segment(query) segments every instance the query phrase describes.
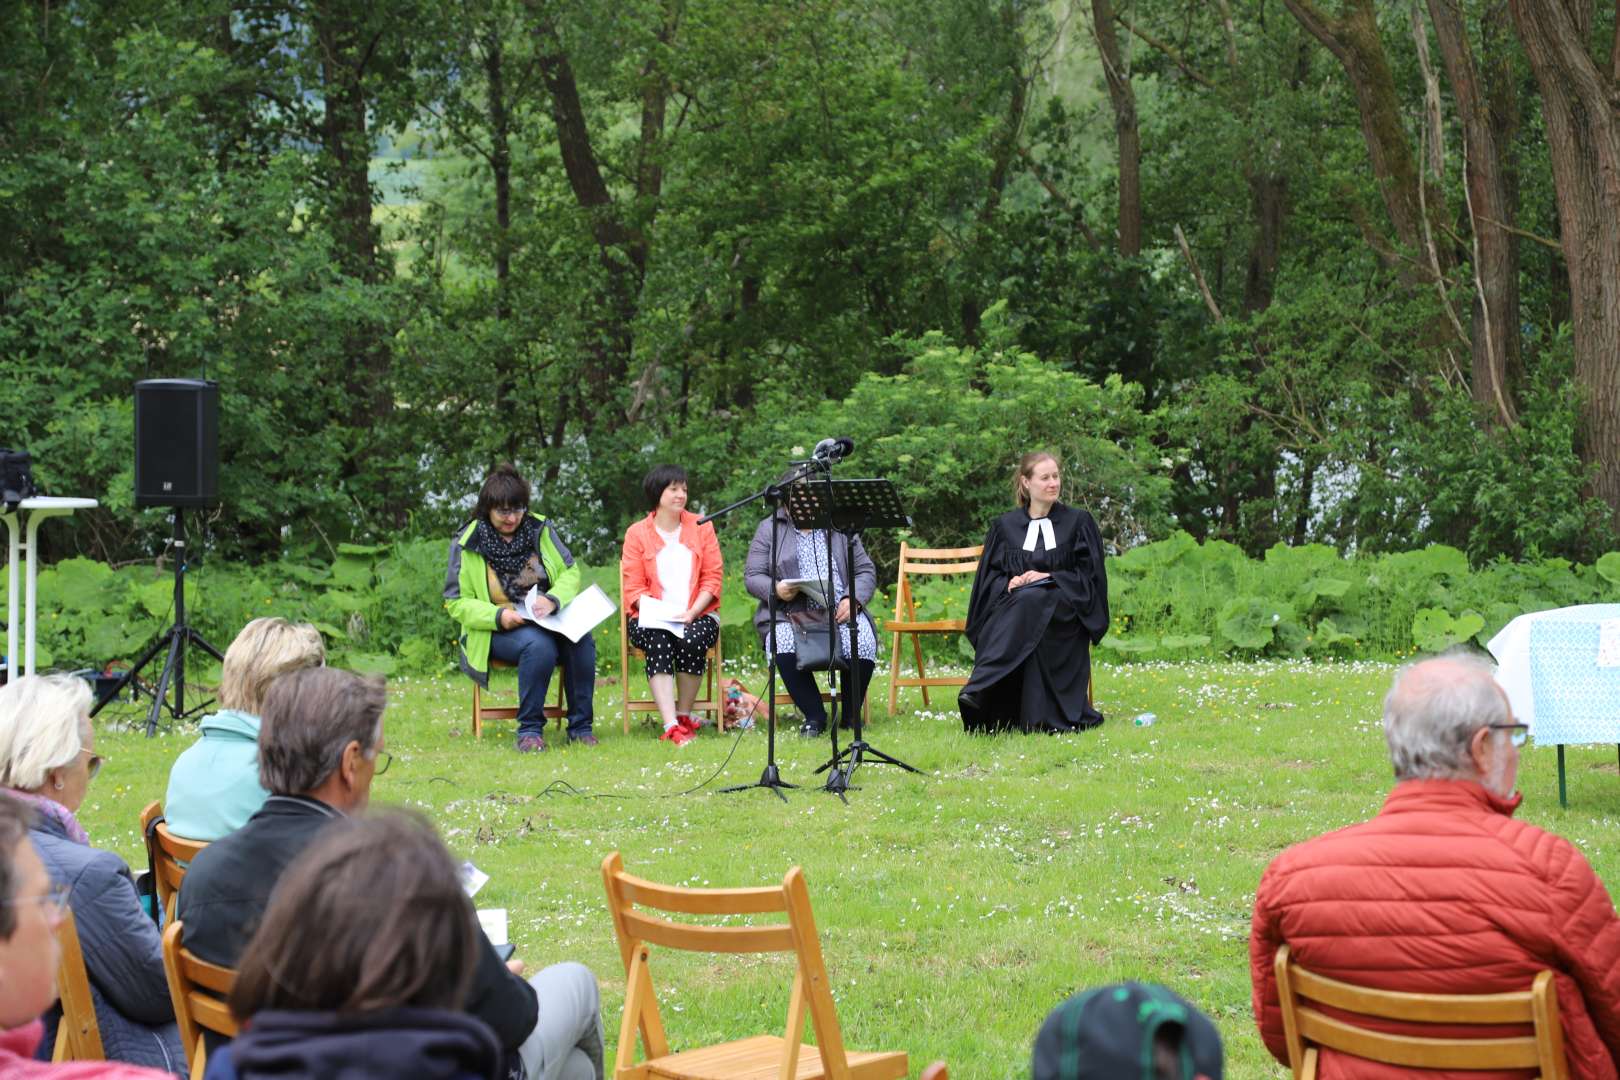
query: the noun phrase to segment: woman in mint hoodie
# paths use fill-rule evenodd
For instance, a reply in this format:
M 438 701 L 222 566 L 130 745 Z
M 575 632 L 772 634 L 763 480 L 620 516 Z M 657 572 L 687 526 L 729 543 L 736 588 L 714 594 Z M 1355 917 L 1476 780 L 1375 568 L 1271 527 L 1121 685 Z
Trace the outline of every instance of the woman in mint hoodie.
M 309 624 L 293 624 L 279 617 L 253 619 L 236 637 L 224 656 L 219 699 L 222 709 L 200 721 L 202 738 L 182 753 L 172 767 L 163 809 L 168 827 L 176 836 L 211 842 L 237 829 L 260 808 L 269 793 L 260 784 L 258 762 L 259 711 L 269 685 L 280 674 L 325 664 L 325 650 L 319 631 Z

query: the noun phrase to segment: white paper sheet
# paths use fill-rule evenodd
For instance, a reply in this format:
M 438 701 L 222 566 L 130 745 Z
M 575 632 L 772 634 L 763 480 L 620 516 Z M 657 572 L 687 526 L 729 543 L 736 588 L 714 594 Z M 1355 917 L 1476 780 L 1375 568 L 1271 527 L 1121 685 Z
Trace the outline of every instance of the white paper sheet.
M 525 598 L 520 611 L 528 620 L 577 642 L 616 612 L 618 606 L 598 585 L 590 585 L 560 610 L 543 617 L 536 617 L 533 613 L 534 602 L 542 594 L 536 585 Z
M 827 607 L 824 580 L 817 578 L 797 578 L 793 579 L 783 579 L 779 584 L 794 586 L 820 606 Z
M 480 925 L 492 945 L 499 946 L 508 944 L 508 910 L 503 908 L 495 909 L 478 909 L 476 913 Z
M 676 602 L 643 595 L 638 602 L 638 625 L 643 629 L 661 629 L 666 630 L 678 637 L 684 638 L 686 623 L 678 620 L 674 617 L 684 613 L 685 608 Z

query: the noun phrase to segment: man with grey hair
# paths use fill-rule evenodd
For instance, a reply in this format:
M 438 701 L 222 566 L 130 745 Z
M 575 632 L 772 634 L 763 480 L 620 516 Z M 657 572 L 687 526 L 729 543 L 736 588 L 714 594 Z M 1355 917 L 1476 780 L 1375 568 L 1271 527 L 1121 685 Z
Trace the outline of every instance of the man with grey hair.
M 1447 654 L 1400 669 L 1384 702 L 1384 728 L 1397 782 L 1375 818 L 1292 846 L 1271 862 L 1257 890 L 1250 945 L 1254 1013 L 1267 1049 L 1286 1064 L 1286 1044 L 1273 965 L 1278 948 L 1286 943 L 1300 966 L 1318 974 L 1379 989 L 1424 993 L 1478 994 L 1528 990 L 1538 971 L 1553 970 L 1571 1078 L 1614 1080 L 1620 1060 L 1620 919 L 1601 881 L 1571 843 L 1512 817 L 1522 798 L 1514 792 L 1526 725 L 1517 723 L 1489 664 L 1470 656 Z M 1319 1077 L 1434 1076 L 1433 1072 L 1375 1065 L 1323 1050 Z M 1466 1035 L 1423 1024 L 1393 1024 L 1406 1034 Z
M 189 866 L 176 901 L 184 945 L 204 960 L 234 968 L 265 913 L 277 880 L 329 822 L 366 809 L 374 776 L 384 773 L 392 759 L 384 747 L 383 713 L 387 697 L 381 680 L 320 666 L 285 674 L 274 680 L 265 696 L 259 734 L 259 778 L 271 796 L 241 828 L 208 845 Z M 521 960 L 503 961 L 485 939 L 465 1011 L 488 1025 L 505 1051 L 511 1075 L 536 1080 L 602 1080 L 602 1048 L 598 989 L 594 975 L 580 963 L 555 964 L 525 982 Z

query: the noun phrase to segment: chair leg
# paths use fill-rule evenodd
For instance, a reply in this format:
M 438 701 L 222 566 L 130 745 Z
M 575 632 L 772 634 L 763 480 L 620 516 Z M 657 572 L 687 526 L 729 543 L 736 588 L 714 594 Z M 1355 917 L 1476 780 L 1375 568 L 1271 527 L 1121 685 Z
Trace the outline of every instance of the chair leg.
M 482 720 L 481 689 L 478 683 L 474 680 L 473 685 L 472 710 L 472 726 L 475 739 L 480 739 L 482 731 Z
M 920 635 L 912 634 L 912 641 L 919 679 L 926 679 L 926 674 Z M 925 708 L 931 708 L 931 703 L 929 697 L 929 688 L 925 682 L 920 687 L 923 701 Z
M 900 668 L 899 663 L 900 633 L 892 634 L 891 660 L 891 679 L 888 694 L 888 709 L 891 716 L 895 714 L 897 707 L 897 698 Z

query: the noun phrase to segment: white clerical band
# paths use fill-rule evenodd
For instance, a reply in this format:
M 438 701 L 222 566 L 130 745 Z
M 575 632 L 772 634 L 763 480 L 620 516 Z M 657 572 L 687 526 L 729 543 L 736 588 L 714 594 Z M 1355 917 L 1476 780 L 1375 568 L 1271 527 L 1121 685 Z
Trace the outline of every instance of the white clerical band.
M 1050 520 L 1046 518 L 1031 519 L 1023 546 L 1023 551 L 1030 552 L 1036 550 L 1036 541 L 1038 535 L 1041 539 L 1043 550 L 1055 550 L 1056 544 L 1053 530 Z

